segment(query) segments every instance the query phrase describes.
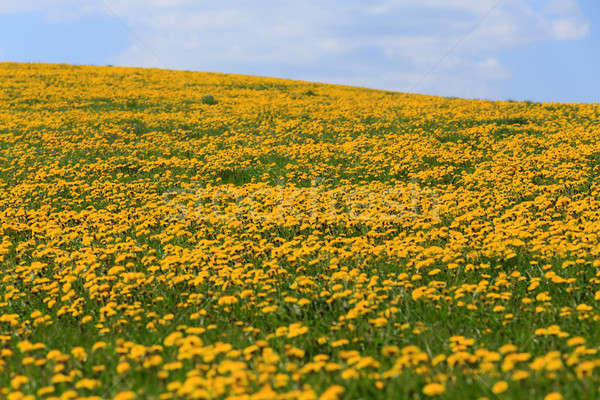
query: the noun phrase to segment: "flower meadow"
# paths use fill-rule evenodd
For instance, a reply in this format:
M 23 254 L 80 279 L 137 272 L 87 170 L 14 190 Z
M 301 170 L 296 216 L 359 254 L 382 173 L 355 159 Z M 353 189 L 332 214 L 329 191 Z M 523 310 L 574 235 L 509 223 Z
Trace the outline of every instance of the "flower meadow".
M 133 68 L 1 63 L 0 68 L 0 398 L 11 399 L 431 399 L 545 399 L 598 398 L 600 394 L 600 105 L 454 99 L 249 76 Z

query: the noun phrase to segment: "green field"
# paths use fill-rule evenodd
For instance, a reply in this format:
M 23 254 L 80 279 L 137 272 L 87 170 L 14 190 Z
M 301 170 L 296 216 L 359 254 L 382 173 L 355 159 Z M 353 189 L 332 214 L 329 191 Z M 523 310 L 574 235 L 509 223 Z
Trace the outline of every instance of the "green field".
M 0 398 L 16 399 L 343 399 L 586 399 L 600 397 L 600 105 L 466 100 L 238 75 L 109 67 L 0 63 Z

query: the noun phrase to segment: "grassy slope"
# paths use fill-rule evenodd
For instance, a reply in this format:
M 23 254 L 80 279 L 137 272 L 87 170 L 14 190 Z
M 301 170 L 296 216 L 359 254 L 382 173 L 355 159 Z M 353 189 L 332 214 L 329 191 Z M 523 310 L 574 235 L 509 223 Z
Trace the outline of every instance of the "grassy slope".
M 600 343 L 598 291 L 599 241 L 600 108 L 596 105 L 499 102 L 451 99 L 255 77 L 143 69 L 0 63 L 0 340 L 1 396 L 78 394 L 108 397 L 130 390 L 142 397 L 198 397 L 252 394 L 316 397 L 338 384 L 348 398 L 426 398 L 440 383 L 446 398 L 543 397 L 555 390 L 567 397 L 594 397 L 598 384 L 596 351 Z

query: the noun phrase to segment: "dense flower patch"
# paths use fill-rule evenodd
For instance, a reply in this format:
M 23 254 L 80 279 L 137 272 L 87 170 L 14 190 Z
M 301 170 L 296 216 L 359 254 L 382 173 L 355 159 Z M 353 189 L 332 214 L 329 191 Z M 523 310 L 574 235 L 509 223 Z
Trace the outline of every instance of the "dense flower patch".
M 0 397 L 9 399 L 140 398 L 177 399 L 498 398 L 593 398 L 600 395 L 600 106 L 594 105 L 462 100 L 234 75 L 120 68 L 0 63 Z

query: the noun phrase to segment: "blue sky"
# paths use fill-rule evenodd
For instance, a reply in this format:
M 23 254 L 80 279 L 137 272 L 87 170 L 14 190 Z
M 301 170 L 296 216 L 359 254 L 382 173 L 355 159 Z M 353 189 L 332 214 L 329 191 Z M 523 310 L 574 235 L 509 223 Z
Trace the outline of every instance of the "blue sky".
M 0 0 L 0 61 L 59 62 L 78 64 L 137 66 L 238 73 L 289 78 L 458 97 L 573 102 L 600 102 L 600 0 L 306 0 L 299 2 L 264 0 L 258 2 L 234 0 L 208 1 L 184 0 Z

